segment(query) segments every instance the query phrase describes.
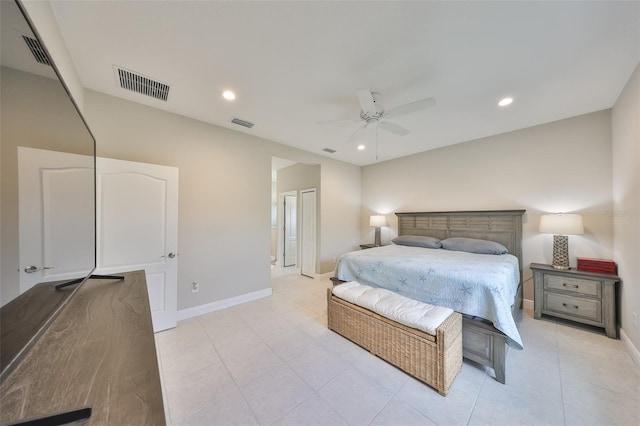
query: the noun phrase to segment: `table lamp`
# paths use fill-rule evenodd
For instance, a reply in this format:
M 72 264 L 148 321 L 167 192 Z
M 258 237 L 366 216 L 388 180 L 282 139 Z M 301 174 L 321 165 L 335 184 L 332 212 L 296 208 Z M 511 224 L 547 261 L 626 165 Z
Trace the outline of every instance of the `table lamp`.
M 540 217 L 539 232 L 550 234 L 554 234 L 553 241 L 553 256 L 552 267 L 558 269 L 569 269 L 568 235 L 576 235 L 583 234 L 584 230 L 582 218 L 581 214 L 545 214 Z
M 382 215 L 370 215 L 370 226 L 375 227 L 375 238 L 374 242 L 375 246 L 381 246 L 381 227 L 387 226 L 386 216 Z

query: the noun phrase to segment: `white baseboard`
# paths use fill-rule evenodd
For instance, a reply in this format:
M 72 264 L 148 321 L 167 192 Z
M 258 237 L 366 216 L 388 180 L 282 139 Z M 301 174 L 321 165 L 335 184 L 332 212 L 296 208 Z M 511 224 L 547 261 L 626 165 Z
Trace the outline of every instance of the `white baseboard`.
M 529 299 L 523 299 L 523 308 L 533 310 L 534 308 L 534 301 Z
M 265 289 L 237 296 L 194 307 L 177 311 L 177 320 L 180 321 L 191 318 L 208 313 L 231 307 L 248 302 L 271 296 L 273 292 L 271 288 Z
M 327 273 L 321 274 L 315 274 L 315 275 L 314 279 L 319 280 L 327 280 L 333 276 L 335 271 L 332 271 Z
M 623 343 L 628 351 L 631 357 L 640 368 L 640 352 L 629 338 L 622 328 L 620 330 L 620 338 Z

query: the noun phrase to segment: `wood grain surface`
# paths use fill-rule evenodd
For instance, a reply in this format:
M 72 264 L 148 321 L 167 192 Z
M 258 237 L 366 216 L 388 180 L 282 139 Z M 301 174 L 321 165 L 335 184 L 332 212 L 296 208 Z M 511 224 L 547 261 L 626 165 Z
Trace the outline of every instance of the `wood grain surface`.
M 0 420 L 4 424 L 27 418 L 49 415 L 90 405 L 94 412 L 86 424 L 103 425 L 164 425 L 165 421 L 161 386 L 144 271 L 124 273 L 125 281 L 105 280 L 88 280 L 15 369 L 0 386 Z
M 4 372 L 9 365 L 38 333 L 52 317 L 58 308 L 65 303 L 76 288 L 66 288 L 59 291 L 55 291 L 55 285 L 63 281 L 42 283 L 33 287 L 28 291 L 15 298 L 0 309 L 0 371 Z

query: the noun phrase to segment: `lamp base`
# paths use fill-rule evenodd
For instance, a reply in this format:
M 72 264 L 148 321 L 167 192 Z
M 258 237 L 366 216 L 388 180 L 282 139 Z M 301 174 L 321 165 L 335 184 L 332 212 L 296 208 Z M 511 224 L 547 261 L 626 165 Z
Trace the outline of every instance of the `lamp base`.
M 375 227 L 375 237 L 374 242 L 375 246 L 381 246 L 381 227 Z
M 566 270 L 570 268 L 568 252 L 568 236 L 564 235 L 554 235 L 553 240 L 553 258 L 552 267 L 556 269 Z

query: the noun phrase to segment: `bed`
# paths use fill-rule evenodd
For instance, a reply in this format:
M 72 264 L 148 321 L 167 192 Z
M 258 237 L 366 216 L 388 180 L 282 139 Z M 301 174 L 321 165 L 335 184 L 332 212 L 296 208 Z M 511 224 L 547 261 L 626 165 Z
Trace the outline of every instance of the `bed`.
M 521 350 L 522 344 L 514 319 L 522 301 L 522 217 L 525 210 L 499 210 L 493 211 L 427 212 L 407 213 L 398 213 L 398 236 L 428 236 L 441 240 L 458 237 L 486 240 L 501 244 L 508 250 L 508 255 L 481 255 L 449 250 L 399 246 L 385 246 L 346 254 L 339 259 L 333 283 L 353 280 L 377 287 L 385 288 L 426 303 L 448 306 L 463 314 L 463 357 L 494 369 L 497 382 L 505 383 L 505 365 L 506 345 Z M 475 288 L 475 276 L 483 276 L 487 286 Z M 424 269 L 415 269 L 417 263 L 430 264 Z M 462 278 L 453 274 L 453 270 L 462 270 Z M 482 303 L 469 303 L 474 299 Z

